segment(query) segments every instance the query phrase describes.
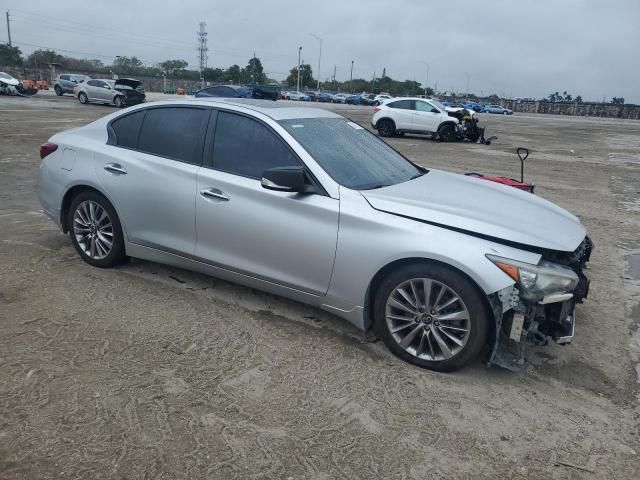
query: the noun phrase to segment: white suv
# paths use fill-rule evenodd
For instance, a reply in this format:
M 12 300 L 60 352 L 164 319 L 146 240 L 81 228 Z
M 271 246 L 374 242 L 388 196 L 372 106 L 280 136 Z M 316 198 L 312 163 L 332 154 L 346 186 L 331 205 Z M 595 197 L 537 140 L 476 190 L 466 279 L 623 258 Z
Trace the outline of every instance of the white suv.
M 449 116 L 447 108 L 436 100 L 416 98 L 401 98 L 387 101 L 375 108 L 371 126 L 378 131 L 379 135 L 384 137 L 407 133 L 427 134 L 432 135 L 437 134 L 442 141 L 450 141 L 455 139 L 458 121 L 455 117 Z

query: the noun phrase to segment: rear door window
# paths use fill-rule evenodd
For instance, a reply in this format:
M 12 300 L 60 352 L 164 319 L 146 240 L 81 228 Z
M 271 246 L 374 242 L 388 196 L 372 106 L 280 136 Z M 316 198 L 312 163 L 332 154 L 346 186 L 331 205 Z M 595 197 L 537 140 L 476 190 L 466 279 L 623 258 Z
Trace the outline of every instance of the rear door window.
M 387 105 L 387 106 L 391 108 L 398 109 L 413 110 L 414 108 L 414 103 L 416 103 L 412 100 L 400 100 L 398 101 L 392 102 Z
M 203 145 L 211 110 L 206 108 L 178 107 L 168 107 L 164 108 L 155 108 L 147 109 L 140 133 L 137 150 L 152 154 L 192 164 L 201 165 Z
M 276 167 L 293 166 L 300 166 L 301 164 L 279 136 L 266 126 L 259 122 L 246 116 L 220 111 L 217 118 L 212 163 L 212 167 L 217 170 L 245 177 L 260 179 L 265 170 Z

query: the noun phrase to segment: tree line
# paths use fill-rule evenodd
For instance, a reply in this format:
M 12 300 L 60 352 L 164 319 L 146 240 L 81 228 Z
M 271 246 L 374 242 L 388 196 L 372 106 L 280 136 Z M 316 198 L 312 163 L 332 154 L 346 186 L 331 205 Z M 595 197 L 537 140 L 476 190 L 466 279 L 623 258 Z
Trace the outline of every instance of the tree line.
M 152 66 L 146 65 L 135 56 L 130 57 L 124 56 L 116 57 L 109 65 L 98 59 L 80 59 L 62 55 L 50 49 L 39 49 L 24 57 L 19 47 L 0 44 L 0 65 L 37 69 L 47 69 L 49 64 L 54 64 L 68 71 L 101 73 L 106 76 L 117 75 L 124 75 L 154 77 L 165 77 L 169 79 L 196 81 L 200 80 L 200 72 L 189 67 L 188 61 L 180 59 L 169 59 Z M 334 79 L 326 82 L 320 82 L 321 89 L 344 92 L 352 92 L 388 93 L 394 96 L 435 95 L 434 90 L 414 80 L 396 80 L 390 77 L 383 70 L 383 75 L 378 78 L 374 77 L 370 79 L 358 78 L 341 82 Z M 275 79 L 268 78 L 261 61 L 258 57 L 251 57 L 244 68 L 236 64 L 223 68 L 207 68 L 203 70 L 204 79 L 209 82 L 218 83 L 251 84 L 277 83 Z M 317 81 L 313 76 L 313 67 L 309 64 L 301 64 L 300 69 L 300 90 L 316 89 Z M 569 102 L 584 103 L 580 95 L 574 96 L 566 91 L 561 94 L 557 91 L 542 99 L 552 102 Z M 298 84 L 298 65 L 290 69 L 289 74 L 284 82 L 283 88 L 296 88 Z M 624 104 L 624 97 L 613 97 L 610 103 L 619 105 Z M 471 92 L 455 96 L 462 98 L 479 98 Z M 498 101 L 499 97 L 495 94 L 488 97 Z

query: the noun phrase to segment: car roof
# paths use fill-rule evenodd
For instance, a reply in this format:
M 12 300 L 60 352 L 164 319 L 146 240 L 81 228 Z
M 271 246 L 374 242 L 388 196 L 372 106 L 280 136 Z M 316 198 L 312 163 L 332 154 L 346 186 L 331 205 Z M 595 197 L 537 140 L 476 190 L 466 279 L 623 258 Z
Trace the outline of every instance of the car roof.
M 282 120 L 309 118 L 343 118 L 342 116 L 330 111 L 321 108 L 297 106 L 292 106 L 271 100 L 236 98 L 208 97 L 195 97 L 182 100 L 175 100 L 145 103 L 144 106 L 161 105 L 193 105 L 214 106 L 223 108 L 226 106 L 235 106 L 254 111 L 260 113 L 277 121 Z

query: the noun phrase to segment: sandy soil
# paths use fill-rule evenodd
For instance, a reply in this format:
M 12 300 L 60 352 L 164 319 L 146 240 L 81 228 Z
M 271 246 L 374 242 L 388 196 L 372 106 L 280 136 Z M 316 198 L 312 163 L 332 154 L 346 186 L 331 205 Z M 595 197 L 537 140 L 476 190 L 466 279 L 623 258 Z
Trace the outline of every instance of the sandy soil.
M 597 245 L 591 264 L 592 291 L 587 302 L 578 307 L 577 337 L 571 346 L 548 345 L 533 352 L 528 372 L 517 374 L 477 364 L 455 374 L 439 374 L 415 368 L 394 358 L 380 342 L 366 343 L 347 323 L 316 309 L 191 272 L 135 260 L 116 270 L 99 270 L 82 263 L 67 239 L 41 214 L 36 194 L 38 147 L 57 131 L 85 124 L 114 110 L 101 106 L 82 106 L 74 98 L 43 95 L 32 99 L 0 98 L 0 433 L 0 479 L 265 478 L 319 479 L 340 478 L 553 478 L 640 479 L 640 416 L 638 384 L 640 306 L 640 122 L 536 115 L 483 116 L 488 132 L 500 136 L 490 147 L 468 144 L 439 144 L 418 136 L 393 139 L 389 142 L 419 164 L 460 172 L 471 171 L 518 176 L 520 166 L 513 149 L 521 145 L 532 148 L 526 177 L 537 184 L 537 192 L 579 215 Z M 368 127 L 371 107 L 328 106 Z

